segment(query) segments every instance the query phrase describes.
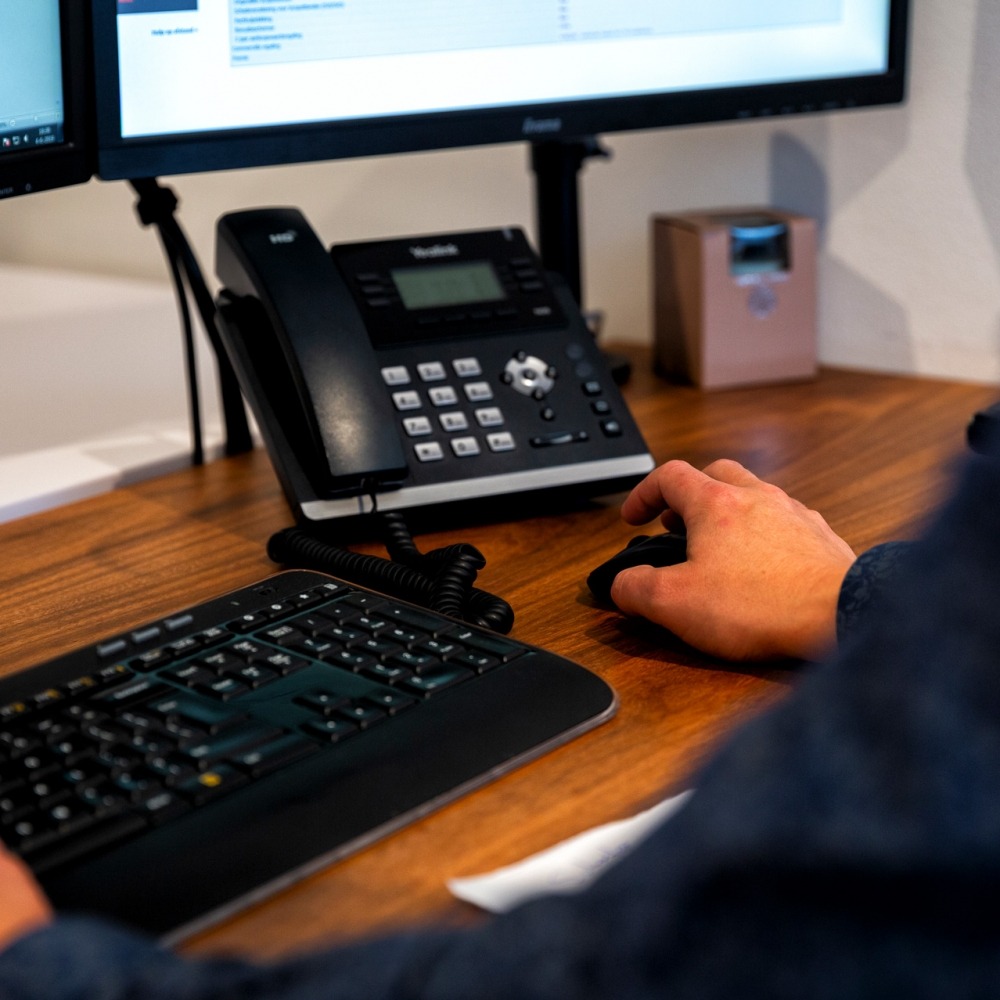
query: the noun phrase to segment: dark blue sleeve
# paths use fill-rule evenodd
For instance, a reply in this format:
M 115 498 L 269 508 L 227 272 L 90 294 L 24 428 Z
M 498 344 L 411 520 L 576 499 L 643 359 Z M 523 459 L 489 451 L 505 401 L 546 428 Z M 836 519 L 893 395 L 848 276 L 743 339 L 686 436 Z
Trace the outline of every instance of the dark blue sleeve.
M 873 615 L 877 616 L 880 597 L 897 584 L 904 570 L 906 557 L 912 546 L 911 542 L 890 542 L 873 547 L 859 556 L 846 575 L 839 595 L 836 626 L 838 642 L 843 644 L 849 636 L 859 631 Z
M 679 813 L 582 896 L 540 901 L 467 931 L 417 932 L 273 965 L 184 961 L 138 938 L 88 921 L 62 920 L 0 954 L 0 997 L 7 1000 L 487 1000 L 690 1000 L 779 998 L 994 997 L 1000 995 L 1000 661 L 1000 462 L 972 461 L 961 489 L 926 538 L 908 550 L 904 572 L 879 597 L 877 608 L 831 659 L 799 674 L 789 697 L 742 728 L 695 778 L 696 791 Z
M 320 953 L 281 963 L 257 964 L 240 960 L 184 960 L 144 937 L 97 920 L 62 917 L 49 928 L 26 937 L 0 955 L 0 996 L 5 1000 L 255 1000 L 320 1000 L 324 998 L 382 998 L 411 996 L 426 984 L 427 970 L 437 958 L 440 936 L 429 932 L 335 952 Z

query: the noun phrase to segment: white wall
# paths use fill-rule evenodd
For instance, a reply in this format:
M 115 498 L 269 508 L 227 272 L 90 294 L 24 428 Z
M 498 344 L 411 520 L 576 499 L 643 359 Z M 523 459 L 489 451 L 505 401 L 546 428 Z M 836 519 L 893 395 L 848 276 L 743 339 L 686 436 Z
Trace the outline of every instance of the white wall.
M 747 204 L 770 204 L 811 214 L 821 220 L 821 357 L 829 363 L 981 380 L 1000 379 L 998 316 L 1000 309 L 1000 139 L 994 105 L 1000 87 L 1000 8 L 994 0 L 918 0 L 914 16 L 910 100 L 906 107 L 605 137 L 612 160 L 591 162 L 582 177 L 586 305 L 606 311 L 606 336 L 647 342 L 651 338 L 648 244 L 649 215 L 659 212 Z M 530 176 L 524 147 L 487 148 L 226 174 L 174 178 L 170 182 L 182 199 L 181 219 L 210 274 L 214 220 L 223 211 L 271 203 L 298 204 L 327 242 L 516 223 L 533 230 Z M 110 274 L 164 278 L 158 242 L 133 217 L 131 192 L 124 184 L 96 184 L 0 204 L 0 260 L 44 263 Z

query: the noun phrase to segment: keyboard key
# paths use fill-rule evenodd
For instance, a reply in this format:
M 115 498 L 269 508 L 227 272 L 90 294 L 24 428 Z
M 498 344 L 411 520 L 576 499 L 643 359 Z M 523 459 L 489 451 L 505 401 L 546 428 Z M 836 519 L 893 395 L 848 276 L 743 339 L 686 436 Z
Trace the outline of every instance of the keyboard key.
M 447 637 L 452 638 L 466 646 L 489 654 L 504 662 L 509 662 L 524 653 L 524 647 L 502 636 L 482 633 L 463 626 L 456 626 L 445 633 Z
M 68 835 L 60 838 L 52 835 L 28 842 L 20 847 L 15 847 L 37 874 L 42 874 L 53 868 L 110 846 L 127 838 L 144 829 L 147 824 L 140 815 L 126 814 L 104 819 L 95 818 L 92 823 L 78 828 Z
M 477 651 L 468 650 L 460 653 L 449 658 L 449 663 L 454 663 L 463 665 L 479 673 L 481 673 L 499 665 L 501 661 L 499 659 Z
M 238 754 L 233 759 L 234 765 L 250 773 L 252 777 L 259 777 L 285 766 L 311 754 L 318 752 L 319 748 L 315 743 L 300 735 L 289 733 L 268 742 L 262 745 Z
M 295 703 L 324 715 L 332 714 L 338 708 L 345 706 L 350 703 L 350 699 L 343 695 L 332 691 L 315 690 L 306 693 L 295 698 Z
M 229 701 L 250 690 L 249 686 L 231 677 L 214 678 L 210 683 L 200 683 L 193 686 L 199 692 L 224 701 Z
M 355 724 L 363 729 L 370 727 L 386 720 L 388 712 L 373 704 L 360 703 L 345 706 L 338 709 L 335 714 Z
M 342 718 L 315 720 L 305 723 L 301 729 L 306 733 L 329 743 L 338 743 L 359 733 L 359 728 L 354 724 Z
M 189 811 L 192 807 L 190 803 L 176 792 L 167 789 L 163 789 L 150 796 L 141 803 L 140 813 L 150 822 L 157 825 L 164 823 Z
M 415 676 L 403 682 L 401 686 L 406 690 L 419 695 L 429 696 L 467 680 L 475 676 L 472 671 L 459 667 L 446 668 L 420 676 Z
M 188 798 L 195 805 L 202 805 L 247 783 L 249 779 L 248 775 L 229 764 L 222 763 L 179 784 L 177 788 L 178 793 Z
M 418 704 L 418 700 L 399 691 L 387 690 L 365 696 L 365 701 L 370 702 L 389 714 L 394 715 Z
M 179 692 L 175 695 L 169 696 L 150 705 L 150 710 L 162 716 L 170 718 L 178 718 L 204 728 L 208 732 L 218 732 L 243 721 L 247 717 L 236 710 Z
M 184 748 L 182 752 L 185 758 L 198 768 L 210 767 L 219 761 L 235 756 L 236 754 L 271 741 L 282 734 L 282 730 L 261 722 L 247 722 L 240 726 L 207 738 Z

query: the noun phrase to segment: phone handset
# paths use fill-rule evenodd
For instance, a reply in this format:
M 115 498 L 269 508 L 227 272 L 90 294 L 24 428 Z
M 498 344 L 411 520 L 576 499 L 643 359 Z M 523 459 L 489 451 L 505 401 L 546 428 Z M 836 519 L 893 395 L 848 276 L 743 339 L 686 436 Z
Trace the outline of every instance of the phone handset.
M 218 220 L 216 273 L 230 295 L 258 300 L 281 353 L 298 410 L 295 425 L 311 438 L 308 448 L 325 467 L 315 470 L 331 490 L 366 490 L 396 485 L 407 475 L 406 461 L 394 422 L 385 411 L 385 392 L 377 359 L 355 303 L 333 261 L 301 213 L 293 208 L 271 208 L 230 213 Z

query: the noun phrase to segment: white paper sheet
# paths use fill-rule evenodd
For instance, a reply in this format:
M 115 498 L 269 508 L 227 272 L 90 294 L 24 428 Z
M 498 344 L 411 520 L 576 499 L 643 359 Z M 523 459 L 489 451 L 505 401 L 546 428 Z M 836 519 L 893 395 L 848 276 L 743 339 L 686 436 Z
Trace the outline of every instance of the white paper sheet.
M 674 796 L 631 818 L 606 824 L 580 834 L 511 866 L 478 876 L 450 879 L 447 884 L 450 891 L 458 898 L 495 913 L 505 912 L 526 901 L 546 895 L 574 893 L 583 890 L 608 868 L 630 852 L 658 826 L 681 807 L 692 793 L 688 791 Z

